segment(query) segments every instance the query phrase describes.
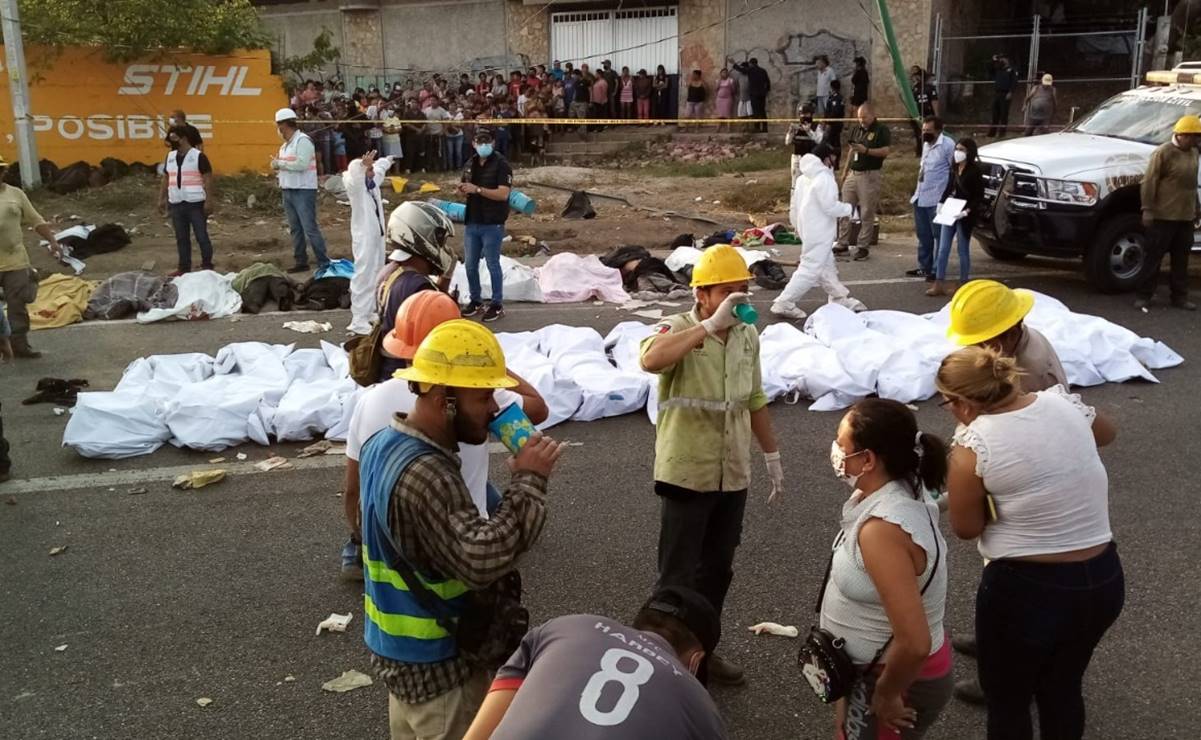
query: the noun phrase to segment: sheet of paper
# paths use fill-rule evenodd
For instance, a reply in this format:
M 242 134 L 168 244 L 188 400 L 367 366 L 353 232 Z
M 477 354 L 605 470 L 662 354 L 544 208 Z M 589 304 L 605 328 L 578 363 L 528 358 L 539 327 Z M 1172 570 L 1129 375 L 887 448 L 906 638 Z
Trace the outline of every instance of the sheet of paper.
M 934 219 L 935 224 L 951 226 L 959 219 L 966 206 L 966 200 L 955 198 L 949 198 L 941 204 L 937 213 Z

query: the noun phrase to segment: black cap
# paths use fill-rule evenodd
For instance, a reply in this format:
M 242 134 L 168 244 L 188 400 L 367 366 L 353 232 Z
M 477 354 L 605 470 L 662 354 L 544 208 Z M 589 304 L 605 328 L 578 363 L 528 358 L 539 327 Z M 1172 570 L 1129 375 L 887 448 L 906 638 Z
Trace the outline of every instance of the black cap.
M 475 133 L 472 140 L 479 143 L 486 142 L 490 142 L 494 141 L 494 135 L 492 129 L 485 127 L 479 127 Z
M 721 632 L 720 618 L 716 611 L 706 598 L 692 589 L 676 586 L 665 586 L 657 589 L 652 595 L 643 608 L 672 616 L 684 623 L 697 639 L 707 654 L 712 654 L 720 640 Z
M 811 152 L 811 154 L 821 160 L 831 156 L 834 154 L 834 149 L 825 143 L 823 142 L 816 145 Z

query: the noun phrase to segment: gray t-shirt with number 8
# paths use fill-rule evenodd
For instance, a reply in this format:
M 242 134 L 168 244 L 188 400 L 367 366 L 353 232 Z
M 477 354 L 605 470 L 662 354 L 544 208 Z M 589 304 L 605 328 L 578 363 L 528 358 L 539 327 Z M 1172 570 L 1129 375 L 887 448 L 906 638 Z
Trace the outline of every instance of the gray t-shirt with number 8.
M 709 694 L 678 659 L 670 645 L 657 634 L 638 631 L 608 618 L 589 615 L 572 615 L 554 619 L 530 631 L 507 664 L 498 671 L 492 690 L 517 690 L 510 708 L 492 736 L 496 740 L 562 739 L 589 740 L 593 738 L 709 740 L 727 737 L 721 717 Z

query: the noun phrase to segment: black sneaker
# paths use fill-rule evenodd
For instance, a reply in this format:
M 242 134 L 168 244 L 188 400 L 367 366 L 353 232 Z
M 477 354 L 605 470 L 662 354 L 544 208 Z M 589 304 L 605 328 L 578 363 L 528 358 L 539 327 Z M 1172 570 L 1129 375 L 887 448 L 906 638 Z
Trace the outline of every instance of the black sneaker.
M 490 303 L 484 313 L 482 319 L 483 322 L 492 322 L 504 317 L 504 313 L 503 306 L 496 304 Z
M 911 277 L 924 277 L 928 275 L 921 267 L 909 270 L 908 269 L 905 273 L 906 276 Z
M 860 247 L 862 248 L 858 248 L 853 257 L 853 261 L 863 261 L 869 259 L 870 253 L 868 249 Z
M 287 273 L 294 274 L 308 272 L 310 269 L 307 264 L 294 264 L 293 266 L 287 269 Z
M 845 254 L 849 252 L 849 247 L 841 244 L 836 244 L 832 249 L 833 254 Z
M 482 309 L 482 303 L 477 301 L 472 301 L 461 309 L 461 316 L 467 318 L 475 315 Z

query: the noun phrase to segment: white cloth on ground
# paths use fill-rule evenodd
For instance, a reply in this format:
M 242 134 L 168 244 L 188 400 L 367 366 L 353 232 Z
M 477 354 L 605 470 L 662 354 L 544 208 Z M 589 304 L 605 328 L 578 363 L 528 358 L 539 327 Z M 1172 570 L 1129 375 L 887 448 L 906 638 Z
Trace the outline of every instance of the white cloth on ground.
M 349 162 L 343 179 L 351 210 L 350 224 L 352 253 L 355 267 L 350 286 L 352 319 L 348 328 L 355 333 L 367 334 L 378 317 L 375 295 L 377 284 L 375 280 L 385 261 L 387 219 L 380 189 L 392 162 L 391 157 L 382 157 L 374 162 L 372 174 L 374 188 L 367 188 L 366 170 L 361 159 L 356 158 Z
M 532 332 L 502 333 L 496 335 L 505 354 L 507 367 L 531 384 L 543 398 L 548 407 L 548 418 L 542 423 L 537 425 L 537 429 L 544 430 L 572 418 L 582 403 L 583 391 L 571 378 L 560 373 L 551 359 L 539 351 L 539 336 Z
M 536 271 L 532 268 L 522 264 L 507 256 L 501 254 L 500 261 L 505 302 L 544 302 Z M 458 290 L 461 295 L 465 296 L 469 294 L 466 269 L 462 263 L 456 263 L 450 288 L 451 292 Z M 481 279 L 482 299 L 487 300 L 491 299 L 491 290 L 490 279 Z
M 694 265 L 703 250 L 688 246 L 681 246 L 674 249 L 664 261 L 669 270 L 676 272 L 680 271 L 683 267 Z M 762 250 L 751 250 L 740 247 L 734 247 L 744 259 L 749 268 L 757 262 L 770 258 L 769 254 Z
M 604 340 L 606 350 L 618 368 L 627 373 L 634 374 L 640 373 L 646 375 L 649 384 L 646 405 L 646 414 L 652 425 L 657 423 L 659 376 L 642 370 L 640 361 L 642 340 L 653 333 L 654 325 L 643 324 L 636 321 L 626 321 L 618 324 L 608 333 Z
M 618 370 L 607 358 L 603 339 L 595 329 L 554 324 L 536 331 L 541 350 L 554 364 L 557 373 L 569 378 L 581 389 L 582 395 L 579 408 L 572 416 L 572 420 L 585 421 L 630 413 L 644 407 L 650 383 L 649 378 L 643 373 L 632 373 Z
M 624 289 L 620 269 L 605 267 L 596 255 L 583 256 L 565 252 L 552 256 L 537 272 L 543 300 L 548 303 L 580 302 L 594 298 L 613 303 L 626 303 L 631 299 Z
M 215 319 L 234 315 L 241 310 L 242 298 L 231 286 L 236 273 L 220 274 L 210 270 L 203 270 L 182 275 L 173 279 L 172 283 L 177 289 L 178 298 L 174 306 L 169 308 L 154 308 L 138 314 L 136 318 L 139 323 L 147 323 L 167 319 L 191 320 L 196 319 Z

